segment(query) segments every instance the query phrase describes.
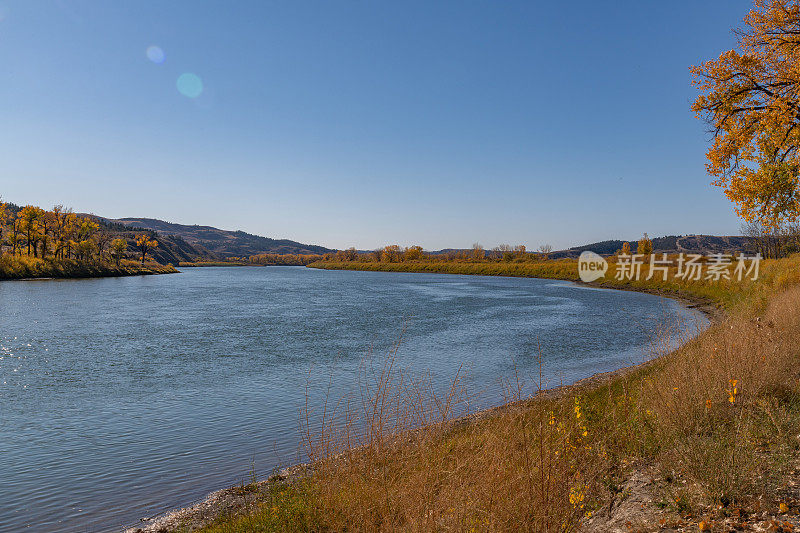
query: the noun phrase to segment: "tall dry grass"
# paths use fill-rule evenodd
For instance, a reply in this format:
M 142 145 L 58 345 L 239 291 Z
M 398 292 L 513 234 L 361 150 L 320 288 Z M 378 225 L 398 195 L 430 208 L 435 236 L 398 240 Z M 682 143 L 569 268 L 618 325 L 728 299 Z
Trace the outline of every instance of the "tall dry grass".
M 362 371 L 356 395 L 324 403 L 318 417 L 306 409 L 304 416 L 304 447 L 313 463 L 313 479 L 308 486 L 318 512 L 309 522 L 322 529 L 409 530 L 413 531 L 477 529 L 510 530 L 521 524 L 535 524 L 534 531 L 565 531 L 589 512 L 591 495 L 597 490 L 605 454 L 595 435 L 590 436 L 580 397 L 570 402 L 556 401 L 541 402 L 540 409 L 530 409 L 526 401 L 531 394 L 517 379 L 506 388 L 509 406 L 491 417 L 471 417 L 468 408 L 470 398 L 461 383 L 459 371 L 447 389 L 437 392 L 428 376 L 416 377 L 398 368 L 394 351 Z
M 797 451 L 800 364 L 797 341 L 800 337 L 800 289 L 796 286 L 774 295 L 763 314 L 755 317 L 742 313 L 715 326 L 660 363 L 659 368 L 643 379 L 642 401 L 652 415 L 652 423 L 662 444 L 658 458 L 664 467 L 678 472 L 694 482 L 701 499 L 725 504 L 746 498 L 748 494 L 766 495 L 784 472 L 788 457 Z

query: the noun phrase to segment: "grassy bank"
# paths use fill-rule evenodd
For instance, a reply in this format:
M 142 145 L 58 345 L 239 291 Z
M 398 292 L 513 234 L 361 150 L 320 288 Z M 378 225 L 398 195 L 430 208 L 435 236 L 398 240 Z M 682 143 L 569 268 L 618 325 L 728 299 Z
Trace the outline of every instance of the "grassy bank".
M 356 402 L 331 398 L 325 413 L 309 413 L 303 426 L 305 451 L 316 461 L 309 475 L 242 486 L 231 493 L 236 502 L 202 530 L 206 532 L 359 530 L 364 531 L 571 531 L 585 529 L 652 530 L 689 527 L 723 531 L 749 520 L 762 520 L 764 529 L 780 530 L 798 508 L 797 495 L 788 485 L 790 471 L 797 465 L 800 424 L 800 257 L 764 263 L 760 280 L 741 284 L 696 282 L 687 286 L 656 283 L 636 289 L 667 290 L 714 299 L 727 309 L 726 316 L 673 352 L 648 365 L 553 393 L 543 392 L 537 376 L 512 380 L 506 387 L 507 406 L 453 424 L 453 405 L 466 396 L 456 375 L 450 392 L 436 396 L 424 381 L 397 370 L 391 355 L 378 363 L 360 387 Z M 457 273 L 556 276 L 573 268 L 568 262 L 506 267 L 475 265 L 446 266 Z M 401 263 L 387 268 L 406 271 L 414 266 Z M 653 353 L 668 349 L 666 342 Z
M 86 262 L 67 259 L 44 259 L 21 256 L 3 255 L 0 259 L 0 280 L 7 280 L 37 278 L 86 278 L 176 273 L 177 271 L 172 265 L 163 265 L 152 262 L 143 264 L 133 261 L 121 261 L 119 265 L 102 262 Z
M 638 280 L 618 280 L 608 273 L 603 279 L 591 284 L 600 287 L 637 290 L 685 297 L 712 303 L 730 311 L 744 301 L 751 306 L 757 303 L 762 306 L 769 289 L 774 283 L 783 284 L 793 281 L 792 273 L 786 270 L 785 263 L 768 260 L 761 262 L 760 281 L 745 280 L 741 281 L 723 279 L 718 281 L 704 279 L 697 281 L 686 280 L 675 278 L 676 267 L 670 268 L 666 281 L 662 281 L 659 274 L 651 280 L 646 280 L 644 275 Z M 410 261 L 393 263 L 373 262 L 318 261 L 308 267 L 332 270 L 347 270 L 391 272 L 446 273 L 450 274 L 525 277 L 579 281 L 578 268 L 576 259 L 529 262 L 446 262 Z

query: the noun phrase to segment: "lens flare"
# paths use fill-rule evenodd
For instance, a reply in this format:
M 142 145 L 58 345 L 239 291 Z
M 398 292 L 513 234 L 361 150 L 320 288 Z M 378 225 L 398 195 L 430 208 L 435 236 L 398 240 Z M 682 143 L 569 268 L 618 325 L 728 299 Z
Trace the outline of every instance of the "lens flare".
M 165 55 L 163 51 L 159 46 L 152 45 L 147 48 L 146 53 L 148 59 L 154 63 L 159 64 L 163 63 L 165 59 Z
M 196 75 L 192 73 L 183 73 L 178 78 L 176 84 L 178 91 L 185 96 L 191 98 L 197 98 L 203 91 L 203 84 L 201 79 Z

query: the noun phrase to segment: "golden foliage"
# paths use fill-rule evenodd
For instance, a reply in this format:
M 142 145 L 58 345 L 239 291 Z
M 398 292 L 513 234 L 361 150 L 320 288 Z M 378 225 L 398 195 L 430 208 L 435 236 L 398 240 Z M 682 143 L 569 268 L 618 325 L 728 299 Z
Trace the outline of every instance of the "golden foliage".
M 99 224 L 90 217 L 79 217 L 73 213 L 71 209 L 66 209 L 59 205 L 48 211 L 37 206 L 27 205 L 20 209 L 10 204 L 0 203 L 0 253 L 9 253 L 13 256 L 24 254 L 28 256 L 41 258 L 91 260 L 100 259 L 102 237 L 99 233 Z
M 121 238 L 115 238 L 111 243 L 111 254 L 115 261 L 118 266 L 122 258 L 124 258 L 125 253 L 127 250 L 128 245 L 126 240 Z
M 141 263 L 144 264 L 146 257 L 147 252 L 152 249 L 156 248 L 158 245 L 158 240 L 150 239 L 147 235 L 144 234 L 137 236 L 135 243 L 141 254 Z
M 274 254 L 267 253 L 250 256 L 248 262 L 255 265 L 296 266 L 302 266 L 323 260 L 325 256 L 317 254 Z
M 646 232 L 643 236 L 638 242 L 637 245 L 637 254 L 649 255 L 653 253 L 653 245 Z
M 30 204 L 21 208 L 11 204 L 0 202 L 0 279 L 14 279 L 28 277 L 91 277 L 100 276 L 174 272 L 174 268 L 156 265 L 138 266 L 125 261 L 129 242 L 124 238 L 111 239 L 113 233 L 91 216 L 78 216 L 70 209 L 57 205 L 50 211 Z M 148 249 L 154 249 L 159 243 L 145 235 L 141 235 Z
M 784 221 L 800 216 L 800 100 L 800 6 L 794 0 L 755 0 L 755 8 L 744 18 L 744 28 L 737 31 L 739 49 L 722 53 L 718 58 L 692 68 L 693 82 L 701 91 L 692 107 L 698 117 L 706 120 L 713 127 L 714 141 L 707 154 L 707 170 L 715 178 L 713 184 L 723 188 L 729 199 L 734 202 L 738 214 L 748 222 L 757 221 L 769 227 L 777 227 Z

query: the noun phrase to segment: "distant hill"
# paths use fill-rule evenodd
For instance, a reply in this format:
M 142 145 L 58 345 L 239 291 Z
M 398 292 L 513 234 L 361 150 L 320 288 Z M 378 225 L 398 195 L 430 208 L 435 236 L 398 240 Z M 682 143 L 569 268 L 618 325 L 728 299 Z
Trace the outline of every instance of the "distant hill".
M 204 252 L 218 259 L 224 259 L 232 257 L 246 257 L 253 255 L 265 253 L 284 254 L 322 254 L 336 251 L 322 246 L 305 244 L 286 239 L 274 239 L 255 235 L 240 231 L 228 231 L 209 226 L 189 225 L 172 223 L 161 220 L 148 218 L 123 218 L 108 221 L 130 227 L 143 228 L 154 232 L 161 237 L 172 237 L 176 244 L 182 242 L 196 249 L 198 253 Z
M 686 235 L 684 236 L 668 236 L 651 238 L 654 253 L 691 253 L 704 255 L 714 253 L 755 253 L 754 239 L 751 237 L 735 236 Z M 607 240 L 550 252 L 549 257 L 556 259 L 561 258 L 576 258 L 584 251 L 592 251 L 601 255 L 614 255 L 621 249 L 625 240 Z M 449 248 L 440 250 L 427 252 L 436 255 L 463 252 L 469 252 L 471 249 L 463 249 Z M 637 253 L 638 239 L 633 239 L 628 241 L 631 247 L 632 253 Z M 530 253 L 538 250 L 529 250 Z
M 157 261 L 163 264 L 171 263 L 176 265 L 181 262 L 215 261 L 261 254 L 323 254 L 335 252 L 337 250 L 315 245 L 305 244 L 286 239 L 274 239 L 255 235 L 240 231 L 230 231 L 208 226 L 178 224 L 150 218 L 131 218 L 109 219 L 92 214 L 78 213 L 78 215 L 91 217 L 100 224 L 100 233 L 104 236 L 105 246 L 114 238 L 121 237 L 128 241 L 130 250 L 134 249 L 135 238 L 138 234 L 146 233 L 159 240 L 159 246 L 149 253 Z M 654 253 L 696 253 L 700 254 L 721 253 L 755 253 L 756 243 L 754 237 L 699 235 L 652 237 Z M 582 252 L 588 250 L 604 255 L 612 255 L 622 248 L 624 240 L 607 240 L 550 252 L 550 258 L 576 258 Z M 426 252 L 434 255 L 468 251 L 454 248 Z M 634 254 L 637 250 L 637 239 L 628 240 Z M 13 214 L 21 208 L 15 204 L 6 203 Z
M 738 236 L 685 235 L 687 236 L 668 236 L 652 238 L 653 248 L 653 253 L 689 253 L 704 254 L 717 253 L 754 252 L 754 241 L 752 237 Z M 608 240 L 570 248 L 565 250 L 556 251 L 550 254 L 553 258 L 570 257 L 577 257 L 582 252 L 587 250 L 595 252 L 601 255 L 612 255 L 621 249 L 624 241 L 620 240 Z M 629 241 L 633 253 L 637 253 L 637 238 Z
M 122 238 L 127 239 L 130 251 L 134 249 L 134 243 L 137 235 L 145 233 L 158 238 L 159 246 L 147 253 L 158 262 L 164 264 L 170 263 L 176 265 L 181 262 L 212 261 L 220 259 L 217 255 L 198 245 L 191 245 L 179 236 L 170 236 L 158 235 L 151 229 L 124 224 L 92 214 L 78 214 L 82 216 L 89 216 L 100 224 L 101 233 L 107 235 L 108 242 L 113 238 Z

